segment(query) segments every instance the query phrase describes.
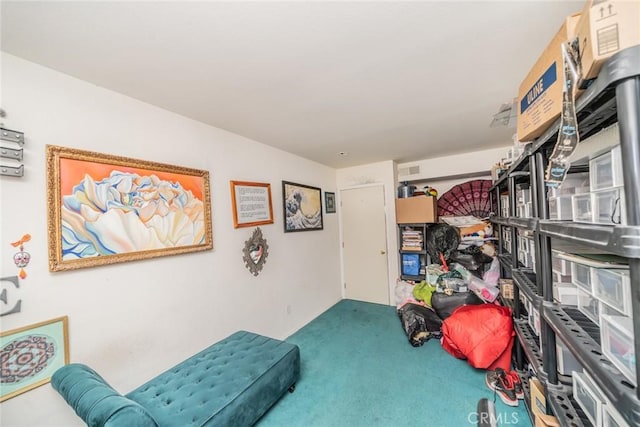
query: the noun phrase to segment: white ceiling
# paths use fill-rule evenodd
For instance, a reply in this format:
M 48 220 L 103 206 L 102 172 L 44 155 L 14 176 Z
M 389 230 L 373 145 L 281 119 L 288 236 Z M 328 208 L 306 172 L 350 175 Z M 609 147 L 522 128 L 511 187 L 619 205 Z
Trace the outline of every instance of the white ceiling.
M 511 127 L 488 127 L 499 106 L 517 95 L 518 86 L 568 14 L 581 10 L 583 1 L 451 1 L 401 2 L 361 1 L 217 2 L 157 1 L 13 2 L 1 1 L 3 51 L 177 113 L 336 168 L 387 160 L 402 162 L 508 145 L 515 130 Z

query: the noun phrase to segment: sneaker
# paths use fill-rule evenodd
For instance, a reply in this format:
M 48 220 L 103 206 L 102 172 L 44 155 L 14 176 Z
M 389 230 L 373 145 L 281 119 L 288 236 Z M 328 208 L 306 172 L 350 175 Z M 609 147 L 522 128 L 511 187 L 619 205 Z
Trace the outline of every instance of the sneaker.
M 494 371 L 490 371 L 486 373 L 485 378 L 486 385 L 497 394 L 506 405 L 513 406 L 518 406 L 518 399 L 516 394 L 512 377 L 507 372 L 500 368 L 498 368 Z
M 514 387 L 514 390 L 516 394 L 517 399 L 524 399 L 525 396 L 520 377 L 516 371 L 510 371 L 507 375 L 511 376 Z

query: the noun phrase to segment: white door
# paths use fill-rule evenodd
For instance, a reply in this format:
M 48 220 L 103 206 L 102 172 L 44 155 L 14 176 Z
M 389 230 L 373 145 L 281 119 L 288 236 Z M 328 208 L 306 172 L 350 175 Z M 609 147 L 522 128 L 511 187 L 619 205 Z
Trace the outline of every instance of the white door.
M 340 190 L 343 248 L 343 256 L 345 297 L 350 299 L 383 304 L 389 304 L 388 268 L 387 261 L 386 225 L 383 185 Z

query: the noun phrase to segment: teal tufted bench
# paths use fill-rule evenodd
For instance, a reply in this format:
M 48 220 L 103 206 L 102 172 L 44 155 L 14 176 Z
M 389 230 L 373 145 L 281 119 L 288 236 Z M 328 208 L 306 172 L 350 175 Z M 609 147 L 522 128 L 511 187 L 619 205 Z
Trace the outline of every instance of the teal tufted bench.
M 244 331 L 240 331 L 198 353 L 123 396 L 115 390 L 95 371 L 83 364 L 69 364 L 57 370 L 52 377 L 52 386 L 89 426 L 126 427 L 252 426 L 288 389 L 292 391 L 300 372 L 299 348 L 292 344 Z

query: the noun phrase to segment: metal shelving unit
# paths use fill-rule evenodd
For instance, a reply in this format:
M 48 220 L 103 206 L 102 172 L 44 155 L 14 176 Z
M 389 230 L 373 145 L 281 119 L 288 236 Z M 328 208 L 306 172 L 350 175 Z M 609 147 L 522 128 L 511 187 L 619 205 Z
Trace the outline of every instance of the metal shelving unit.
M 583 224 L 549 220 L 549 210 L 544 180 L 547 157 L 556 142 L 560 123 L 560 118 L 539 138 L 527 146 L 523 155 L 513 163 L 509 169 L 496 180 L 492 189 L 497 197 L 497 212 L 502 212 L 500 194 L 506 191 L 509 195 L 510 214 L 515 214 L 515 185 L 528 177 L 533 203 L 533 218 L 493 217 L 492 221 L 498 228 L 502 239 L 502 227 L 511 227 L 511 254 L 500 253 L 501 266 L 514 280 L 514 294 L 522 293 L 535 307 L 539 307 L 541 322 L 541 344 L 531 338 L 528 324 L 519 319 L 514 321 L 520 349 L 516 348 L 516 358 L 523 353 L 534 367 L 545 387 L 549 409 L 557 416 L 563 426 L 587 426 L 591 425 L 573 399 L 571 387 L 562 383 L 557 371 L 556 338 L 562 341 L 629 425 L 640 425 L 640 387 L 634 387 L 602 353 L 599 327 L 574 308 L 554 303 L 551 250 L 552 244 L 565 243 L 624 257 L 628 259 L 632 292 L 632 313 L 636 358 L 640 353 L 640 245 L 640 46 L 634 46 L 616 54 L 604 65 L 598 77 L 576 102 L 580 136 L 582 140 L 617 122 L 619 128 L 623 167 L 624 193 L 627 201 L 626 208 L 627 225 L 611 225 Z M 530 272 L 520 268 L 515 254 L 517 230 L 528 230 L 534 232 L 535 270 Z M 640 364 L 636 364 L 636 374 L 640 379 Z
M 428 254 L 426 250 L 426 241 L 428 224 L 424 223 L 411 223 L 409 224 L 397 224 L 398 230 L 398 242 L 400 246 L 399 252 L 400 270 L 400 278 L 403 280 L 414 281 L 419 282 L 425 279 L 426 274 L 405 274 L 403 266 L 403 255 L 417 255 L 419 262 L 419 268 L 424 269 L 427 264 L 429 263 Z M 421 236 L 421 240 L 419 249 L 407 250 L 403 248 L 403 230 L 408 229 L 415 232 L 419 232 Z

